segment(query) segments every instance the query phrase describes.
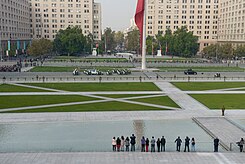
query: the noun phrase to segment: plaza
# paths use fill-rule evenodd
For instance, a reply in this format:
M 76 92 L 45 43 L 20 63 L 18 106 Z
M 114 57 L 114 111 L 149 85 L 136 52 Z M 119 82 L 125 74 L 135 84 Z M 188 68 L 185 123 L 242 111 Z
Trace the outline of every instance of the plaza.
M 225 111 L 225 117 L 221 117 L 221 109 L 211 110 L 209 108 L 190 96 L 194 93 L 204 94 L 243 94 L 243 82 L 238 82 L 234 84 L 230 83 L 231 88 L 215 89 L 200 91 L 194 91 L 182 90 L 176 87 L 177 84 L 164 81 L 155 81 L 154 84 L 159 90 L 150 89 L 149 91 L 97 91 L 87 92 L 62 90 L 55 88 L 47 88 L 52 85 L 45 84 L 42 88 L 43 82 L 38 87 L 30 83 L 20 84 L 9 84 L 31 89 L 36 89 L 35 91 L 19 92 L 14 92 L 14 88 L 10 93 L 2 92 L 0 96 L 9 95 L 15 96 L 36 95 L 71 95 L 90 96 L 102 99 L 103 100 L 87 100 L 80 102 L 72 102 L 53 104 L 42 104 L 35 106 L 26 106 L 0 109 L 2 113 L 0 116 L 1 125 L 8 129 L 6 134 L 12 134 L 11 137 L 6 136 L 4 141 L 2 137 L 1 153 L 0 158 L 7 163 L 21 163 L 21 161 L 40 163 L 66 163 L 68 159 L 70 163 L 99 163 L 112 163 L 120 158 L 118 162 L 141 163 L 147 162 L 148 163 L 160 163 L 158 162 L 177 163 L 183 160 L 183 163 L 188 163 L 197 159 L 198 163 L 205 163 L 209 162 L 216 163 L 241 163 L 244 158 L 243 153 L 239 153 L 236 143 L 239 139 L 245 135 L 244 129 L 245 125 L 244 119 L 245 113 L 244 109 L 228 110 Z M 111 152 L 111 136 L 130 136 L 132 132 L 137 135 L 137 143 L 139 143 L 141 136 L 151 137 L 153 135 L 157 138 L 163 135 L 167 137 L 167 141 L 166 152 L 151 154 L 153 153 L 129 152 L 121 152 L 119 153 Z M 124 111 L 113 111 L 109 110 L 93 112 L 46 112 L 55 108 L 59 108 L 59 106 L 70 106 L 87 103 L 95 105 L 97 101 L 107 103 L 111 101 L 148 106 L 138 111 L 132 111 L 127 109 Z M 184 136 L 195 137 L 197 141 L 197 151 L 193 153 L 175 153 L 175 147 L 174 140 L 179 134 L 183 140 Z M 161 104 L 154 104 L 157 102 L 139 102 L 140 99 L 148 99 L 157 98 L 166 95 L 178 105 L 173 107 Z M 213 138 L 219 137 L 220 141 L 220 153 L 213 153 Z M 102 162 L 100 156 L 106 156 Z M 38 92 L 41 90 L 46 90 L 46 92 Z M 146 109 L 154 107 L 151 111 Z M 96 83 L 93 85 L 100 85 L 100 83 Z M 43 108 L 45 112 L 41 112 Z

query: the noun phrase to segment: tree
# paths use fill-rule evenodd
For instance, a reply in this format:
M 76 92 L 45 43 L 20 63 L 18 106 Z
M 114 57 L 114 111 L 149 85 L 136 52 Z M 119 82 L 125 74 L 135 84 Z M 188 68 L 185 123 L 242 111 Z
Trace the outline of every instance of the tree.
M 165 35 L 163 37 L 161 33 L 158 33 L 158 35 L 156 35 L 157 41 L 158 39 L 159 44 L 162 49 L 162 51 L 170 53 L 173 52 L 173 36 L 172 32 L 169 28 L 165 31 Z
M 174 32 L 173 37 L 173 50 L 175 55 L 185 57 L 191 57 L 195 55 L 198 51 L 199 46 L 198 43 L 198 37 L 193 35 L 193 33 L 192 32 L 188 32 L 188 30 L 186 26 L 181 26 L 183 27 L 179 28 Z
M 216 56 L 216 54 L 218 58 L 218 52 L 217 54 L 218 50 L 219 46 L 218 44 L 212 44 L 206 47 L 202 50 L 203 56 L 203 57 L 210 58 L 215 58 Z
M 146 39 L 147 53 L 148 54 L 150 55 L 154 55 L 155 54 L 157 49 L 158 49 L 158 44 L 156 39 L 152 36 L 148 36 Z
M 127 37 L 126 38 L 126 44 L 125 44 L 128 51 L 133 51 L 138 52 L 140 48 L 140 37 L 139 30 L 134 29 L 133 31 L 129 32 Z
M 107 27 L 104 32 L 103 36 L 102 36 L 106 51 L 109 50 L 111 51 L 115 49 L 116 45 L 115 40 L 114 42 L 115 35 L 115 31 L 112 31 L 111 28 L 109 28 Z
M 114 38 L 115 44 L 117 49 L 120 50 L 123 48 L 124 42 L 124 36 L 123 32 L 119 31 L 115 33 Z
M 245 45 L 239 45 L 239 47 L 238 45 L 234 51 L 234 55 L 238 57 L 245 57 Z
M 36 56 L 48 54 L 52 52 L 53 50 L 53 43 L 49 40 L 42 38 L 43 39 L 39 39 L 33 40 L 31 46 L 29 46 L 27 52 L 28 50 L 29 55 Z
M 219 52 L 220 55 L 222 59 L 232 59 L 233 57 L 233 52 L 234 50 L 231 43 L 225 43 L 227 44 L 222 44 L 220 49 Z
M 79 27 L 75 26 L 76 27 L 68 27 L 67 29 L 63 30 L 59 30 L 54 40 L 54 47 L 57 52 L 61 54 L 68 54 L 69 57 L 70 53 L 72 55 L 85 53 L 85 48 L 87 45 L 87 40 L 85 36 L 83 35 L 82 31 Z

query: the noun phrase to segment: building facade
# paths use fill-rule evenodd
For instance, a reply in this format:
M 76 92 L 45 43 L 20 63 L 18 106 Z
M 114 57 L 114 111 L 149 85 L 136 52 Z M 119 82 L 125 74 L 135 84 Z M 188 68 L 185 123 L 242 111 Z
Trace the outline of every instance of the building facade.
M 245 0 L 221 0 L 219 9 L 220 15 L 218 19 L 219 24 L 218 33 L 218 42 L 221 43 L 232 43 L 233 45 L 240 44 L 245 44 Z
M 207 45 L 217 42 L 217 35 L 219 10 L 218 8 L 219 4 L 219 0 L 148 0 L 147 17 L 147 35 L 154 36 L 159 33 L 165 34 L 166 29 L 171 29 L 173 33 L 174 31 L 182 26 L 187 26 L 188 30 L 193 32 L 194 35 L 198 36 L 199 40 L 200 48 L 201 51 Z
M 30 25 L 29 1 L 27 0 L 0 0 L 0 58 L 2 59 L 3 56 L 8 56 L 11 50 L 11 53 L 19 53 L 24 50 L 26 47 L 31 38 Z M 16 48 L 19 52 L 16 52 Z
M 100 4 L 94 2 L 94 0 L 30 0 L 31 6 L 31 25 L 32 35 L 33 39 L 44 38 L 52 40 L 56 37 L 55 36 L 60 29 L 65 29 L 69 27 L 77 26 L 82 29 L 84 35 L 93 34 L 95 40 L 100 38 L 101 20 L 100 22 L 101 16 L 101 9 Z

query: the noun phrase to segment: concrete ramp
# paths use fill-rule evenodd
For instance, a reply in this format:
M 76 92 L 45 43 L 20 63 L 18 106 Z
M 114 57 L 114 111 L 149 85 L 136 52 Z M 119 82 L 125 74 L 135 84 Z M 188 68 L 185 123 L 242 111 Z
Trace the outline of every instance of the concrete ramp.
M 242 137 L 244 138 L 245 134 L 244 130 L 237 126 L 235 124 L 228 120 L 224 117 L 200 117 L 198 118 L 193 118 L 193 121 L 196 123 L 204 130 L 213 138 L 214 138 L 218 137 L 220 141 L 220 144 L 225 150 L 230 151 L 237 151 L 240 149 L 239 148 L 236 144 L 236 142 L 240 141 L 241 136 Z

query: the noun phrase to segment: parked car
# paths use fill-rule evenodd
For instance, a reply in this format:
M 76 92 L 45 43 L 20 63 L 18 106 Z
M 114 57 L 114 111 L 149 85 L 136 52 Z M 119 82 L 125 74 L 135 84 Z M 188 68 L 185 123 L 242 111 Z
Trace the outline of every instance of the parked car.
M 189 75 L 196 75 L 197 73 L 198 72 L 191 70 L 193 69 L 189 69 L 185 71 L 184 70 L 184 74 Z
M 95 69 L 91 70 L 84 70 L 84 74 L 89 75 L 103 75 L 103 72 L 102 72 L 98 70 Z

